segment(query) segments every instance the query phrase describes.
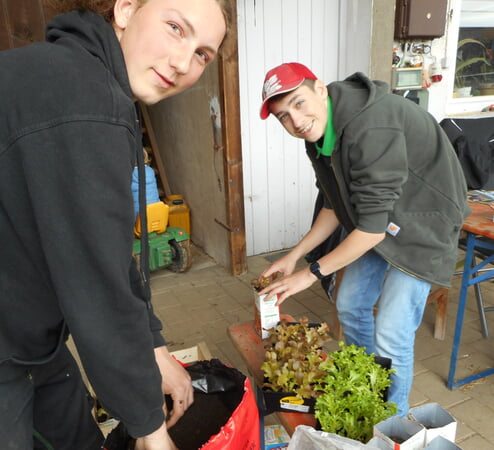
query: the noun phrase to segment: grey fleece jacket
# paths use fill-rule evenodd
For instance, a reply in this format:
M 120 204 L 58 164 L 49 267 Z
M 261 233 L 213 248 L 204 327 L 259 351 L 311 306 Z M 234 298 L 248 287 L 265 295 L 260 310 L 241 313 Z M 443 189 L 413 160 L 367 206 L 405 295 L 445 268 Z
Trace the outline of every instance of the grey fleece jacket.
M 306 142 L 306 150 L 315 170 L 319 187 L 326 197 L 327 206 L 334 204 L 336 214 L 349 233 L 355 228 L 368 233 L 386 233 L 383 241 L 374 250 L 392 265 L 416 277 L 438 285 L 449 286 L 456 263 L 458 238 L 463 220 L 469 213 L 466 197 L 466 185 L 463 173 L 455 152 L 446 135 L 431 115 L 408 99 L 389 93 L 385 82 L 371 80 L 361 73 L 356 73 L 343 81 L 328 84 L 328 92 L 333 104 L 333 120 L 337 135 L 337 139 L 331 161 L 338 186 L 330 186 L 329 168 L 317 154 L 314 144 Z M 339 195 L 340 201 L 330 201 L 333 195 Z

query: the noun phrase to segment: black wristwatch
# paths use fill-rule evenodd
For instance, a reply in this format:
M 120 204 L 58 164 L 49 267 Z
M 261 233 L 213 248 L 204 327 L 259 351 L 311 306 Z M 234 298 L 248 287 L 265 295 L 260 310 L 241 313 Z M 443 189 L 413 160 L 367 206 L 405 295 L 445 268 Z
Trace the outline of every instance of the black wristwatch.
M 325 276 L 321 274 L 320 270 L 320 266 L 318 262 L 316 261 L 311 264 L 310 265 L 310 271 L 319 279 L 323 279 L 324 277 Z

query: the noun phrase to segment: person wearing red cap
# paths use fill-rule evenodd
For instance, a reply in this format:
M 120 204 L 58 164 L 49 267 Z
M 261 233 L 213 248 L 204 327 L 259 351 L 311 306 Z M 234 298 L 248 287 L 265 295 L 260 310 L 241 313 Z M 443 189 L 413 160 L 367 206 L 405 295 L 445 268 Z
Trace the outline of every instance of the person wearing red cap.
M 388 399 L 398 405 L 398 415 L 406 416 L 409 406 L 408 399 L 412 383 L 415 333 L 421 322 L 431 284 L 449 286 L 456 262 L 458 237 L 464 219 L 469 211 L 466 199 L 466 185 L 463 173 L 453 148 L 444 132 L 432 116 L 410 100 L 390 93 L 385 82 L 371 80 L 362 73 L 356 73 L 343 80 L 326 85 L 305 66 L 298 63 L 285 63 L 267 72 L 262 93 L 261 119 L 265 119 L 272 113 L 292 136 L 305 140 L 306 151 L 315 171 L 318 188 L 325 201 L 310 230 L 290 252 L 270 265 L 260 276 L 267 277 L 279 272 L 282 276 L 260 292 L 270 297 L 279 293 L 278 304 L 328 275 L 345 267 L 337 298 L 337 309 L 346 343 L 365 347 L 367 352 L 390 358 L 394 369 Z M 328 253 L 301 270 L 294 272 L 297 261 L 325 241 L 340 225 L 346 230 L 346 237 Z

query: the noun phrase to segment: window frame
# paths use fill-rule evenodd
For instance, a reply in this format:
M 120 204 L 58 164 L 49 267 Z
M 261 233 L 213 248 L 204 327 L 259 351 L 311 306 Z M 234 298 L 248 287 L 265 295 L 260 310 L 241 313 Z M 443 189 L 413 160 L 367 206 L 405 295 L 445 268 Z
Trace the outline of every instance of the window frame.
M 460 18 L 462 6 L 462 0 L 453 0 L 451 5 L 452 13 L 451 20 L 449 24 L 449 32 L 447 33 L 446 56 L 448 63 L 447 90 L 447 94 L 445 111 L 447 115 L 459 114 L 467 112 L 478 112 L 487 106 L 494 104 L 494 95 L 489 95 L 469 97 L 453 97 L 455 77 L 457 49 L 460 26 Z

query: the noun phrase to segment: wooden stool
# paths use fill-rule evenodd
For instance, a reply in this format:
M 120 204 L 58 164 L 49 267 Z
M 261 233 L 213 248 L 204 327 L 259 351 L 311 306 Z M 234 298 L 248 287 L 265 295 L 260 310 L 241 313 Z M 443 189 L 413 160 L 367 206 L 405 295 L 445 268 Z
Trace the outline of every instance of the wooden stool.
M 427 301 L 427 305 L 431 303 L 436 302 L 435 322 L 434 327 L 434 338 L 440 340 L 445 340 L 446 324 L 447 303 L 448 301 L 449 289 L 444 287 L 438 287 L 429 294 Z
M 328 324 L 330 329 L 330 333 L 333 339 L 339 341 L 343 340 L 343 330 L 338 318 L 338 314 L 336 306 L 336 301 L 339 288 L 344 272 L 344 268 L 336 272 L 336 277 L 334 291 L 333 295 L 333 299 L 330 299 L 331 320 Z

